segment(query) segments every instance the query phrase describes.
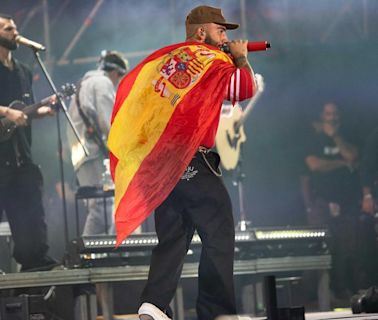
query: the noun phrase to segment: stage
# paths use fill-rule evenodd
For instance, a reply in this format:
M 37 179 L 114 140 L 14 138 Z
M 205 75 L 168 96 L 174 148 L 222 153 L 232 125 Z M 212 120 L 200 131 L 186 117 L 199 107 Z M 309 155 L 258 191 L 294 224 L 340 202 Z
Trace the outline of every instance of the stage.
M 117 267 L 106 267 L 57 270 L 38 272 L 13 273 L 0 275 L 0 290 L 20 288 L 28 288 L 54 286 L 68 286 L 80 288 L 84 287 L 89 284 L 94 284 L 101 287 L 108 300 L 107 304 L 110 308 L 109 312 L 112 314 L 111 306 L 114 304 L 113 298 L 112 283 L 119 282 L 127 282 L 141 280 L 147 280 L 149 266 L 119 266 Z M 325 310 L 329 309 L 328 270 L 330 266 L 330 257 L 326 255 L 315 257 L 288 257 L 266 258 L 243 261 L 235 261 L 234 273 L 236 277 L 246 275 L 260 276 L 266 274 L 271 274 L 284 275 L 286 272 L 304 270 L 316 272 L 318 277 L 318 304 L 319 310 Z M 75 297 L 75 320 L 94 320 L 97 313 L 97 307 L 96 298 L 93 293 L 84 293 Z M 183 320 L 185 315 L 184 308 L 184 290 L 179 287 L 173 302 L 173 308 L 177 316 L 175 320 Z M 182 278 L 196 278 L 198 273 L 198 263 L 186 263 L 183 269 Z M 252 304 L 256 301 L 248 301 Z M 247 294 L 246 299 L 250 299 Z
M 349 319 L 347 320 L 353 319 L 366 320 L 364 319 L 374 320 L 378 319 L 378 313 L 370 314 L 354 314 L 349 310 L 341 311 L 320 312 L 308 313 L 305 314 L 305 320 L 321 320 L 344 319 Z M 228 320 L 226 319 L 233 320 L 266 320 L 266 317 L 253 317 L 245 315 L 241 315 L 236 317 L 232 317 L 221 319 L 224 320 Z M 136 320 L 139 318 L 134 318 Z
M 235 282 L 239 285 L 237 294 L 240 304 L 239 311 L 248 314 L 264 314 L 263 280 L 266 275 L 274 275 L 277 279 L 277 286 L 286 288 L 285 294 L 288 298 L 286 305 L 290 306 L 296 303 L 292 298 L 297 290 L 295 282 L 300 282 L 304 275 L 310 273 L 314 276 L 313 286 L 315 294 L 315 311 L 330 311 L 329 273 L 331 258 L 325 245 L 326 233 L 318 230 L 256 229 L 243 232 L 237 232 L 235 237 L 236 243 L 234 269 Z M 129 294 L 135 281 L 145 281 L 148 277 L 150 252 L 157 240 L 153 232 L 130 236 L 115 252 L 113 243 L 115 237 L 102 236 L 84 237 L 73 241 L 69 247 L 65 266 L 57 270 L 34 272 L 0 274 L 0 291 L 19 288 L 58 287 L 69 287 L 72 292 L 81 292 L 72 294 L 75 306 L 75 320 L 95 320 L 97 313 L 96 291 L 87 291 L 88 286 L 94 286 L 104 294 L 102 302 L 108 307 L 106 320 L 111 319 L 110 315 L 114 314 L 113 307 L 117 297 L 113 292 L 114 286 L 123 285 Z M 195 236 L 185 261 L 181 277 L 182 281 L 177 290 L 172 305 L 177 320 L 187 319 L 190 305 L 185 298 L 195 296 L 193 286 L 198 275 L 198 266 L 201 244 L 198 236 Z M 137 307 L 133 306 L 121 313 L 135 313 Z
M 148 266 L 124 266 L 120 267 L 93 268 L 81 269 L 66 269 L 28 273 L 16 273 L 0 275 L 0 290 L 15 288 L 35 287 L 69 285 L 78 286 L 92 283 L 105 285 L 113 282 L 126 281 L 145 280 L 148 272 Z M 293 259 L 288 257 L 279 259 L 262 262 L 262 261 L 247 265 L 244 263 L 235 263 L 235 275 L 256 272 L 256 273 L 265 271 L 269 272 L 278 271 L 274 266 L 283 268 L 287 270 L 299 268 L 313 268 L 316 261 L 301 258 Z M 378 314 L 359 314 L 353 315 L 350 310 L 344 310 L 340 311 L 313 312 L 305 314 L 305 320 L 348 319 L 378 319 Z M 189 278 L 196 277 L 198 264 L 194 263 L 185 265 L 182 273 L 183 278 Z M 265 320 L 267 317 L 256 317 L 247 314 L 243 315 L 222 318 L 222 320 Z M 138 320 L 137 314 L 116 315 L 113 319 Z M 91 317 L 91 315 L 79 313 L 81 315 L 74 318 L 78 320 L 85 319 L 95 320 L 106 319 L 102 317 Z M 176 309 L 177 319 L 185 319 L 183 310 Z M 322 268 L 321 262 L 326 265 L 330 262 L 325 260 L 317 262 L 317 268 Z M 179 290 L 176 297 L 178 300 L 182 299 L 183 292 Z M 85 307 L 81 306 L 80 310 L 92 308 L 94 306 L 86 305 Z M 82 305 L 84 300 L 88 302 L 91 300 L 79 298 Z M 176 300 L 176 306 L 179 306 L 182 302 Z M 189 320 L 195 320 L 191 316 Z
M 305 316 L 305 320 L 327 320 L 340 319 L 340 320 L 344 319 L 353 320 L 351 319 L 366 320 L 364 319 L 374 320 L 378 319 L 378 314 L 357 314 L 353 315 L 350 311 L 331 311 L 333 312 L 328 312 L 306 313 Z M 266 320 L 266 317 L 253 317 L 246 315 L 240 315 L 233 317 L 223 317 L 223 320 Z M 114 320 L 140 320 L 136 314 L 134 315 L 123 315 L 115 316 Z M 102 317 L 98 317 L 97 320 L 102 320 Z

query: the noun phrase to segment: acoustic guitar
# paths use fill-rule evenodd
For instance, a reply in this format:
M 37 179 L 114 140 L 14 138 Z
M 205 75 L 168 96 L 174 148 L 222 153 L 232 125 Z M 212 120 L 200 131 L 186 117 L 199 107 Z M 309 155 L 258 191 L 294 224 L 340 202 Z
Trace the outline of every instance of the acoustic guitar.
M 241 145 L 246 141 L 246 137 L 243 124 L 251 112 L 264 90 L 264 78 L 259 74 L 255 74 L 255 78 L 257 83 L 257 91 L 253 97 L 252 97 L 243 112 L 239 104 L 233 106 L 230 104 L 225 104 L 222 108 L 220 120 L 216 137 L 216 147 L 221 159 L 221 164 L 225 170 L 234 170 L 239 162 Z

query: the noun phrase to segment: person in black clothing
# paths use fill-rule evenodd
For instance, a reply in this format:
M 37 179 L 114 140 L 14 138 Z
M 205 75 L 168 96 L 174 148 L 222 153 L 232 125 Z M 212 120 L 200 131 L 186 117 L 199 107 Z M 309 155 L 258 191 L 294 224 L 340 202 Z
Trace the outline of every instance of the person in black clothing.
M 333 103 L 326 103 L 323 107 L 319 120 L 314 122 L 306 144 L 305 157 L 305 163 L 308 169 L 309 183 L 304 190 L 304 201 L 306 205 L 309 224 L 327 224 L 341 213 L 345 214 L 351 210 L 355 210 L 358 206 L 359 194 L 358 174 L 356 169 L 358 158 L 358 150 L 355 143 L 352 142 L 352 138 L 347 136 L 341 124 L 339 108 Z
M 186 255 L 195 231 L 201 239 L 202 246 L 198 271 L 198 294 L 196 306 L 198 320 L 212 320 L 221 315 L 237 314 L 234 288 L 233 269 L 235 234 L 231 200 L 221 178 L 219 155 L 210 149 L 214 146 L 219 117 L 219 113 L 214 122 L 206 128 L 206 134 L 200 142 L 200 146 L 179 181 L 166 199 L 155 210 L 155 227 L 159 242 L 152 252 L 148 280 L 141 296 L 141 305 L 138 311 L 140 320 L 172 320 L 172 313 L 169 306 L 177 288 Z M 208 6 L 199 6 L 192 9 L 186 19 L 186 41 L 195 42 L 200 49 L 192 53 L 189 45 L 184 48 L 188 53 L 183 54 L 184 60 L 172 67 L 176 75 L 182 74 L 186 58 L 193 54 L 196 65 L 207 65 L 205 56 L 210 57 L 224 44 L 229 44 L 233 63 L 221 64 L 220 68 L 231 68 L 232 72 L 229 79 L 228 88 L 235 88 L 224 93 L 224 100 L 233 101 L 242 101 L 250 98 L 255 94 L 257 86 L 253 70 L 248 61 L 247 41 L 243 40 L 228 41 L 227 30 L 239 28 L 238 24 L 226 22 L 221 9 Z M 205 94 L 198 96 L 199 101 L 204 101 L 208 90 L 201 82 L 195 85 Z M 221 104 L 215 103 L 211 107 L 220 111 Z M 202 77 L 202 69 L 199 68 L 195 77 Z M 172 57 L 177 54 L 171 51 Z M 203 44 L 209 45 L 208 50 Z
M 18 34 L 17 28 L 11 17 L 0 12 L 0 114 L 13 121 L 17 126 L 12 135 L 6 140 L 4 133 L 0 137 L 0 218 L 4 211 L 10 224 L 14 245 L 13 257 L 21 266 L 21 271 L 47 269 L 55 265 L 55 261 L 47 256 L 48 247 L 47 242 L 47 234 L 44 211 L 42 204 L 42 176 L 38 167 L 31 160 L 31 126 L 30 119 L 35 115 L 30 115 L 29 119 L 24 113 L 12 111 L 8 106 L 15 100 L 21 101 L 27 105 L 33 103 L 32 84 L 32 74 L 26 66 L 12 57 L 12 53 L 18 46 L 14 39 Z M 37 110 L 35 117 L 41 117 L 51 113 L 51 107 L 43 106 Z
M 306 144 L 306 153 L 304 157 L 308 172 L 304 179 L 303 189 L 304 201 L 306 205 L 309 225 L 323 225 L 328 227 L 331 233 L 330 250 L 332 255 L 331 288 L 335 297 L 333 306 L 344 306 L 349 305 L 349 299 L 354 292 L 368 286 L 371 266 L 368 260 L 369 254 L 373 248 L 369 245 L 374 242 L 373 227 L 368 221 L 367 216 L 360 212 L 360 206 L 361 190 L 358 171 L 359 152 L 354 137 L 348 135 L 342 123 L 338 106 L 333 103 L 326 103 L 323 107 L 319 120 L 314 122 L 309 138 Z
M 363 151 L 361 166 L 361 178 L 363 198 L 362 199 L 362 211 L 372 215 L 376 213 L 377 187 L 376 189 L 378 178 L 378 127 L 376 127 L 369 135 L 366 141 L 364 150 Z
M 367 136 L 361 157 L 360 172 L 362 191 L 361 208 L 364 226 L 365 226 L 363 235 L 365 240 L 366 245 L 361 248 L 366 252 L 365 257 L 366 262 L 369 266 L 369 276 L 367 279 L 368 285 L 374 285 L 378 283 L 378 275 L 376 271 L 378 267 L 378 247 L 376 227 L 377 206 L 378 192 L 377 186 L 378 178 L 378 126 Z

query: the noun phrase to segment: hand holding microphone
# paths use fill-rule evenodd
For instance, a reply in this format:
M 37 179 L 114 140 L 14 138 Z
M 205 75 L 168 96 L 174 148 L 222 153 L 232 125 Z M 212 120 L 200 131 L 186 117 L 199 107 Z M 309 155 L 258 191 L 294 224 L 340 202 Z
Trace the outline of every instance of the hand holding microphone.
M 21 44 L 29 47 L 33 49 L 33 50 L 40 51 L 45 51 L 46 49 L 43 45 L 28 39 L 20 35 L 17 35 L 15 39 L 15 41 L 19 44 Z
M 247 50 L 248 52 L 257 51 L 264 51 L 268 50 L 271 46 L 269 42 L 268 41 L 250 42 L 248 40 L 247 45 Z M 231 43 L 226 43 L 222 45 L 221 50 L 225 52 L 226 53 L 231 53 L 230 44 L 234 42 L 229 42 Z M 240 41 L 242 40 L 237 40 Z

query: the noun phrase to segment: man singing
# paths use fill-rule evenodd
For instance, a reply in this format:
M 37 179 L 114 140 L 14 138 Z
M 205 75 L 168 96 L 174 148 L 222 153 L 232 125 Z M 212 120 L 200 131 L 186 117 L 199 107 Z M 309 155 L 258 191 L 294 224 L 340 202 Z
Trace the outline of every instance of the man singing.
M 238 28 L 238 24 L 227 22 L 219 8 L 200 6 L 193 9 L 186 18 L 186 42 L 165 47 L 153 53 L 127 75 L 120 85 L 117 95 L 109 138 L 109 147 L 111 151 L 111 165 L 116 187 L 116 223 L 118 244 L 126 237 L 154 210 L 156 231 L 159 241 L 152 254 L 148 282 L 142 294 L 139 315 L 141 320 L 171 319 L 172 315 L 169 306 L 177 287 L 186 254 L 195 230 L 200 236 L 202 243 L 198 280 L 199 290 L 197 305 L 198 319 L 205 320 L 215 319 L 220 314 L 236 314 L 233 279 L 234 227 L 230 198 L 220 176 L 218 154 L 210 150 L 213 146 L 223 100 L 241 101 L 252 97 L 256 89 L 253 71 L 247 60 L 247 40 L 229 41 L 225 30 Z M 226 44 L 230 49 L 229 55 L 219 49 Z

